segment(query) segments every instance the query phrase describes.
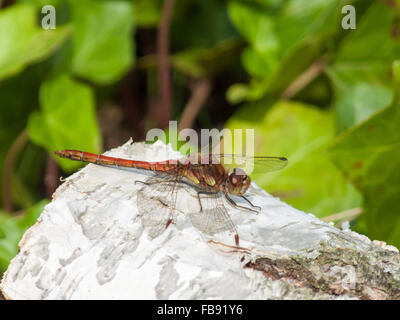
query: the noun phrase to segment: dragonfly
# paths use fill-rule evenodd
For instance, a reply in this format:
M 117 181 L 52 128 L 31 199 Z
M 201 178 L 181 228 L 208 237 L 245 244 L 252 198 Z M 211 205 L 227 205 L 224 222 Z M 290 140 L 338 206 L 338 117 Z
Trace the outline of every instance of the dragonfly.
M 258 213 L 262 208 L 253 205 L 245 195 L 249 188 L 251 180 L 243 169 L 249 161 L 253 164 L 256 171 L 265 173 L 282 169 L 287 165 L 288 160 L 284 157 L 260 156 L 247 156 L 231 154 L 211 154 L 207 155 L 195 154 L 185 156 L 180 159 L 174 159 L 152 162 L 119 158 L 75 150 L 54 151 L 57 156 L 78 161 L 116 168 L 131 168 L 151 172 L 151 176 L 144 181 L 134 181 L 142 185 L 137 194 L 137 205 L 144 227 L 148 227 L 150 237 L 154 238 L 161 234 L 170 224 L 175 222 L 179 210 L 177 204 L 179 191 L 183 189 L 192 191 L 197 199 L 200 210 L 189 213 L 192 225 L 204 234 L 212 236 L 225 231 L 231 232 L 234 236 L 235 245 L 239 247 L 239 236 L 235 226 L 229 215 L 228 211 L 223 200 L 225 198 L 232 207 L 242 210 Z M 237 204 L 231 196 L 240 197 L 246 201 L 250 207 Z M 233 163 L 233 169 L 223 163 Z

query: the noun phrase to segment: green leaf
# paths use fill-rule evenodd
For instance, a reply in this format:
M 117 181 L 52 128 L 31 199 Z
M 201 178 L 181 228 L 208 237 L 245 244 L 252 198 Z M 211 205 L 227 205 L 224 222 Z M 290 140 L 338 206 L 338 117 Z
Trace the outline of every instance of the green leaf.
M 38 100 L 40 84 L 45 75 L 48 71 L 47 62 L 45 61 L 27 67 L 24 71 L 15 76 L 2 80 L 0 84 L 0 168 L 4 168 L 4 160 L 9 151 L 11 146 L 17 138 L 20 139 L 27 126 L 28 119 L 32 111 L 38 108 Z M 16 211 L 22 209 L 26 210 L 43 197 L 43 166 L 46 160 L 46 154 L 42 148 L 33 144 L 28 142 L 27 144 L 23 143 L 23 148 L 18 154 L 17 160 L 13 162 L 12 187 L 11 192 L 13 204 Z M 2 187 L 2 179 L 0 179 L 0 191 Z M 4 170 L 10 171 L 10 167 Z M 0 175 L 5 172 L 3 169 Z M 3 186 L 9 189 L 10 186 Z
M 218 42 L 214 47 L 206 48 L 189 49 L 177 52 L 171 56 L 171 63 L 173 68 L 185 74 L 196 78 L 205 77 L 212 77 L 237 67 L 237 61 L 244 46 L 243 40 L 238 38 L 232 38 Z M 137 62 L 137 68 L 155 68 L 157 65 L 157 57 L 154 53 L 140 58 Z
M 388 105 L 392 98 L 390 71 L 389 66 L 384 64 L 375 64 L 372 62 L 368 65 L 353 63 L 346 63 L 342 64 L 338 63 L 331 67 L 327 68 L 327 72 L 333 83 L 336 98 L 334 105 L 337 117 L 337 121 L 338 131 L 341 132 L 366 119 L 374 112 L 380 108 Z
M 400 222 L 400 206 L 399 202 L 400 194 L 400 104 L 399 96 L 400 85 L 397 81 L 394 92 L 395 98 L 391 105 L 380 109 L 364 121 L 344 132 L 335 142 L 329 151 L 329 155 L 335 163 L 363 194 L 364 198 L 364 211 L 357 224 L 358 230 L 367 233 L 371 238 L 385 241 L 400 248 L 400 236 L 399 232 Z M 399 78 L 399 64 L 395 63 L 396 82 Z
M 191 49 L 176 53 L 172 57 L 172 64 L 176 69 L 180 70 L 186 74 L 189 74 L 195 77 L 204 77 L 213 76 L 227 69 L 229 65 L 235 64 L 244 45 L 243 41 L 237 38 L 233 38 L 219 42 L 213 48 L 195 49 Z
M 327 69 L 328 74 L 332 81 L 335 92 L 335 108 L 339 133 L 364 120 L 377 110 L 388 105 L 392 98 L 392 82 L 391 67 L 392 59 L 400 57 L 400 42 L 394 31 L 397 25 L 398 13 L 384 2 L 374 1 L 357 19 L 357 26 L 355 30 L 347 31 L 335 55 L 335 63 Z
M 44 7 L 42 6 L 49 5 L 56 6 L 63 0 L 19 0 L 18 2 L 26 4 L 35 5 L 39 7 Z
M 43 210 L 45 206 L 48 202 L 47 200 L 43 200 L 33 206 L 21 217 L 15 217 L 8 215 L 4 213 L 0 214 L 0 272 L 4 272 L 7 268 L 10 261 L 18 252 L 18 244 L 26 230 L 34 224 L 37 220 Z
M 235 1 L 231 1 L 228 5 L 229 14 L 233 22 L 240 32 L 252 45 L 256 49 L 262 51 L 270 51 L 268 50 L 276 51 L 280 46 L 279 40 L 275 28 L 275 21 L 268 11 L 262 10 L 258 7 L 245 2 Z
M 247 96 L 248 98 L 249 85 L 241 83 L 237 83 L 229 87 L 226 93 L 226 98 L 230 103 L 235 104 L 241 102 L 246 99 Z
M 163 6 L 163 0 L 133 0 L 134 10 L 134 20 L 137 26 L 142 27 L 153 27 L 157 26 L 160 18 Z
M 400 54 L 400 44 L 398 32 L 398 11 L 386 3 L 379 1 L 372 1 L 371 5 L 361 18 L 357 16 L 357 26 L 355 30 L 347 31 L 347 35 L 343 41 L 336 55 L 336 61 L 345 62 L 352 62 L 357 61 L 358 63 L 382 62 L 387 62 L 393 59 L 399 58 Z
M 273 52 L 268 53 L 254 49 L 250 48 L 246 48 L 243 52 L 242 59 L 242 63 L 248 72 L 255 77 L 261 78 L 265 78 L 269 77 L 273 73 L 274 73 L 279 65 L 279 58 L 277 53 Z
M 34 62 L 44 59 L 52 53 L 65 41 L 71 30 L 70 26 L 59 26 L 54 30 L 44 30 L 36 25 L 37 15 L 37 10 L 34 6 L 24 5 L 13 5 L 0 12 L 0 79 L 14 75 L 22 70 L 28 65 Z
M 12 177 L 12 191 L 13 201 L 18 207 L 23 208 L 27 208 L 31 207 L 34 203 L 32 195 L 32 190 L 28 189 L 26 185 L 24 183 L 18 176 L 14 174 Z
M 337 9 L 340 1 L 336 0 L 319 0 L 315 1 L 301 0 L 296 0 L 292 1 L 274 1 L 268 6 L 261 6 L 251 2 L 237 1 L 230 1 L 228 8 L 232 20 L 238 29 L 256 50 L 268 54 L 272 52 L 280 54 L 281 60 L 292 54 L 296 47 L 301 47 L 313 37 L 322 41 L 323 36 L 329 36 L 337 30 L 337 24 L 332 22 L 338 22 L 340 14 Z
M 91 152 L 99 152 L 101 148 L 101 139 L 95 112 L 95 102 L 91 88 L 74 80 L 67 75 L 62 75 L 43 82 L 40 89 L 40 100 L 41 110 L 32 113 L 29 119 L 28 128 L 31 139 L 37 144 L 45 148 L 51 153 L 60 149 L 76 149 L 85 150 Z M 72 161 L 67 161 L 63 159 L 57 159 L 64 170 L 70 170 L 77 168 L 78 164 Z
M 246 69 L 250 74 L 261 77 L 268 77 L 271 73 L 275 71 L 279 64 L 278 56 L 280 48 L 279 38 L 275 29 L 275 22 L 272 16 L 266 11 L 260 10 L 260 8 L 244 2 L 233 1 L 229 3 L 228 7 L 231 18 L 235 25 L 242 34 L 251 44 L 251 48 L 244 51 L 242 61 Z
M 247 92 L 246 100 L 257 100 L 265 96 L 277 96 L 305 70 L 323 51 L 328 40 L 332 39 L 338 32 L 341 14 L 338 7 L 341 2 L 337 0 L 321 0 L 315 1 L 299 0 L 291 1 L 268 1 L 264 3 L 252 1 L 230 1 L 228 8 L 231 19 L 240 32 L 249 42 L 249 48 L 243 52 L 242 62 L 247 71 L 259 81 L 252 81 Z
M 296 0 L 292 1 L 286 1 L 282 11 L 278 14 L 277 21 L 277 28 L 281 45 L 282 51 L 285 56 L 291 54 L 295 49 L 311 39 L 317 40 L 323 42 L 333 37 L 341 28 L 341 20 L 343 16 L 341 10 L 344 1 L 339 0 L 316 0 L 312 1 L 304 0 Z M 352 1 L 345 1 L 348 3 Z
M 120 1 L 90 1 L 70 0 L 72 18 L 74 23 L 72 68 L 74 74 L 92 81 L 99 84 L 109 84 L 116 81 L 121 78 L 126 71 L 131 67 L 134 61 L 133 28 L 133 11 L 131 3 Z
M 253 180 L 260 186 L 282 198 L 288 203 L 301 210 L 315 214 L 321 217 L 359 206 L 361 201 L 360 196 L 353 186 L 347 182 L 340 172 L 331 162 L 326 153 L 326 148 L 332 141 L 334 137 L 334 119 L 332 114 L 327 112 L 318 110 L 312 106 L 298 103 L 281 101 L 274 105 L 266 112 L 270 103 L 263 101 L 243 106 L 228 122 L 226 127 L 230 129 L 255 129 L 255 144 L 254 148 L 256 155 L 279 156 L 285 156 L 289 160 L 287 168 L 280 171 L 252 176 Z
M 185 1 L 176 1 L 173 10 L 173 16 L 170 28 L 170 37 L 171 47 L 178 51 L 182 51 L 191 48 L 195 49 L 204 48 L 211 48 L 221 41 L 226 40 L 230 38 L 237 37 L 238 34 L 230 22 L 226 8 L 226 1 L 183 0 Z

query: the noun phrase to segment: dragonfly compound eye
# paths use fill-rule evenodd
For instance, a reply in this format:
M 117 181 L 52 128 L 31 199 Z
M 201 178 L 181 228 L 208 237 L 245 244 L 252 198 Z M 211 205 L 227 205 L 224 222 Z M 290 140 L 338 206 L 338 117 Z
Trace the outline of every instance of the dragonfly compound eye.
M 248 188 L 250 183 L 250 179 L 249 178 L 242 169 L 236 168 L 229 176 L 228 190 L 230 194 L 237 195 L 242 195 L 246 192 Z

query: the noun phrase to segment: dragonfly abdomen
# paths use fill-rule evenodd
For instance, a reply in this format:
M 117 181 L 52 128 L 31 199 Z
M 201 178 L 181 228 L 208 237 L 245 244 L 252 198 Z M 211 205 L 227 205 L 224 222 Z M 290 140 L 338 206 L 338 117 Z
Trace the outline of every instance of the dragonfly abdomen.
M 60 151 L 55 151 L 55 154 L 61 157 L 73 160 L 96 164 L 101 165 L 117 167 L 121 167 L 141 169 L 146 170 L 167 172 L 175 169 L 177 165 L 176 161 L 169 161 L 171 160 L 156 162 L 150 162 L 135 160 L 131 160 L 113 157 L 105 156 L 100 154 L 96 154 L 75 150 L 64 150 Z

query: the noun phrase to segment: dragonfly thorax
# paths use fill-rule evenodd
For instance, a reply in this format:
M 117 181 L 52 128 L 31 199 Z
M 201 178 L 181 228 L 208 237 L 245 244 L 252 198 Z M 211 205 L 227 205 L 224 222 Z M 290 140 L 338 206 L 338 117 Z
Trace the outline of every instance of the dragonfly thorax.
M 226 183 L 226 187 L 228 192 L 233 195 L 242 196 L 246 192 L 249 187 L 251 180 L 249 176 L 241 169 L 239 168 L 235 168 L 230 174 L 227 179 Z

